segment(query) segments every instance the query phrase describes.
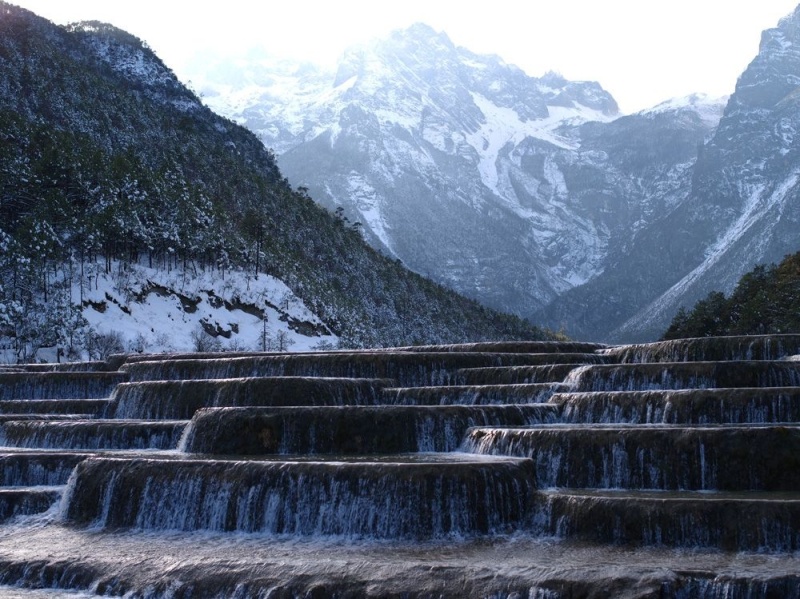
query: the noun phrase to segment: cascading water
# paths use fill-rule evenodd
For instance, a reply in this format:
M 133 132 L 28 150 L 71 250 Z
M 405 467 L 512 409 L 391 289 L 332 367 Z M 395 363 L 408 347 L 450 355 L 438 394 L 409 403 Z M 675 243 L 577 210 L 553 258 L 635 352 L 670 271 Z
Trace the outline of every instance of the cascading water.
M 124 367 L 131 381 L 205 379 L 286 376 L 309 377 L 375 378 L 393 379 L 401 386 L 447 385 L 454 381 L 454 372 L 461 368 L 542 364 L 543 359 L 539 354 L 469 353 L 442 352 L 438 353 L 411 352 L 407 353 L 372 352 L 360 352 L 351 354 L 330 353 L 326 354 L 289 354 L 201 360 L 180 360 L 141 362 L 129 364 Z
M 108 529 L 131 528 L 146 530 L 206 530 L 399 539 L 425 539 L 508 532 L 526 527 L 530 517 L 534 486 L 529 460 L 506 460 L 447 463 L 418 461 L 369 463 L 182 460 L 120 460 L 94 457 L 77 466 L 64 503 L 63 516 L 69 522 Z
M 0 442 L 7 446 L 25 448 L 82 449 L 172 449 L 176 448 L 188 421 L 163 421 L 155 422 L 141 421 L 95 420 L 93 421 L 62 421 L 58 422 L 12 421 L 2 424 L 0 428 Z
M 800 364 L 786 361 L 733 361 L 729 362 L 688 362 L 583 366 L 572 371 L 563 382 L 574 391 L 641 391 L 665 389 L 689 389 L 800 386 Z
M 117 418 L 138 419 L 190 419 L 198 409 L 206 407 L 239 406 L 315 406 L 376 405 L 380 403 L 382 389 L 393 384 L 393 380 L 293 377 L 266 377 L 262 378 L 249 378 L 137 382 L 118 384 L 113 396 L 115 408 L 114 413 Z
M 435 387 L 386 388 L 383 392 L 383 403 L 393 405 L 421 406 L 426 405 L 484 405 L 530 404 L 547 402 L 559 385 L 549 384 L 542 384 L 477 385 L 473 386 L 457 385 Z
M 183 440 L 182 449 L 186 452 L 219 455 L 304 454 L 386 454 L 412 452 L 443 452 L 456 450 L 469 427 L 480 425 L 507 425 L 518 426 L 552 422 L 556 415 L 554 406 L 540 405 L 469 406 L 395 406 L 276 408 L 222 408 L 201 410 L 196 414 Z
M 15 388 L 0 403 L 0 422 L 8 449 L 1 453 L 0 522 L 0 584 L 82 589 L 108 595 L 139 597 L 478 597 L 504 599 L 606 596 L 677 597 L 800 597 L 796 551 L 800 551 L 800 464 L 798 363 L 781 359 L 799 352 L 789 337 L 698 340 L 616 350 L 592 344 L 479 344 L 299 355 L 274 354 L 134 356 L 122 374 L 34 370 L 3 373 Z M 119 378 L 115 393 L 99 389 L 84 397 L 77 387 L 108 374 Z M 59 512 L 25 516 L 48 508 L 62 496 Z M 748 361 L 674 363 L 721 357 Z M 612 364 L 645 360 L 659 360 L 658 364 Z M 176 440 L 185 428 L 181 452 Z
M 724 389 L 588 392 L 555 394 L 549 402 L 563 409 L 563 420 L 572 423 L 695 424 L 759 424 L 800 422 L 800 387 L 772 387 L 768 388 L 730 388 Z
M 800 335 L 771 335 L 767 336 L 746 336 L 712 337 L 663 341 L 654 343 L 629 345 L 606 349 L 599 352 L 619 363 L 644 363 L 700 361 L 733 361 L 778 360 L 793 354 L 800 353 Z
M 33 399 L 71 399 L 104 398 L 109 396 L 117 384 L 127 380 L 126 374 L 116 372 L 110 373 L 82 372 L 45 372 L 43 373 L 0 373 L 0 400 Z
M 585 425 L 556 425 L 530 428 L 470 428 L 462 447 L 465 451 L 489 455 L 502 455 L 531 458 L 535 461 L 538 487 L 655 489 L 662 490 L 751 490 L 790 491 L 800 490 L 800 471 L 786 469 L 787 463 L 798 463 L 800 452 L 800 426 L 685 427 L 675 426 Z

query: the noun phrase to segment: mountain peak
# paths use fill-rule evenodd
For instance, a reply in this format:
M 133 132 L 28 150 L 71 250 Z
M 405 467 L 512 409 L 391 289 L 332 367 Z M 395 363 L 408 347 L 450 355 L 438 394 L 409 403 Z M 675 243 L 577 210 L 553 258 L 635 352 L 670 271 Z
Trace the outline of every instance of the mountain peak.
M 419 43 L 434 44 L 451 49 L 456 48 L 448 36 L 444 31 L 438 32 L 432 27 L 424 23 L 417 22 L 404 29 L 399 29 L 392 32 L 389 38 L 390 42 L 402 42 L 407 44 L 410 41 Z

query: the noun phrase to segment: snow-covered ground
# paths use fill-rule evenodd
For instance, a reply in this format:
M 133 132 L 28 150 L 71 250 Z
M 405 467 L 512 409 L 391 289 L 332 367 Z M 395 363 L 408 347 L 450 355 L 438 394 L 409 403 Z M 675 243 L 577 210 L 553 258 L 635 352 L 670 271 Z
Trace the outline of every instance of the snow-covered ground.
M 73 304 L 83 306 L 81 312 L 88 325 L 87 336 L 93 339 L 97 351 L 113 348 L 115 352 L 140 352 L 153 353 L 195 351 L 310 351 L 335 347 L 339 340 L 280 279 L 261 273 L 258 277 L 239 271 L 208 271 L 186 272 L 182 269 L 162 270 L 142 266 L 113 264 L 110 274 L 97 264 L 86 270 L 83 283 L 74 280 L 71 291 Z M 38 351 L 36 358 L 40 361 L 57 361 L 57 348 L 46 348 Z M 11 350 L 0 350 L 0 363 L 12 363 L 17 360 Z M 80 358 L 97 357 L 84 350 Z

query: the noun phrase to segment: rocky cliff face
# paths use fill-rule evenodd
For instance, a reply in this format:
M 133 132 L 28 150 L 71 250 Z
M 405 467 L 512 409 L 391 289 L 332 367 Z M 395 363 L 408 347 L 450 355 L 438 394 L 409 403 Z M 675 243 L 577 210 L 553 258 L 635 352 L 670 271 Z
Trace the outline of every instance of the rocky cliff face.
M 493 56 L 480 56 L 453 45 L 446 35 L 417 24 L 382 41 L 346 52 L 335 72 L 327 75 L 310 67 L 279 65 L 252 56 L 234 65 L 219 65 L 201 83 L 209 105 L 258 132 L 266 145 L 277 150 L 280 166 L 294 184 L 307 186 L 320 202 L 362 224 L 366 238 L 375 246 L 413 268 L 490 305 L 530 316 L 568 290 L 594 279 L 607 268 L 609 257 L 628 248 L 632 233 L 639 231 L 688 193 L 688 174 L 697 149 L 715 127 L 721 107 L 695 100 L 620 120 L 615 100 L 595 82 L 571 82 L 553 73 L 537 79 Z M 237 81 L 230 81 L 231 66 L 236 66 Z
M 759 53 L 740 78 L 713 138 L 699 149 L 696 163 L 691 173 L 691 190 L 686 199 L 637 234 L 626 255 L 619 255 L 605 274 L 583 287 L 567 294 L 552 305 L 548 315 L 555 320 L 578 317 L 585 333 L 598 332 L 611 339 L 639 339 L 661 334 L 679 306 L 690 306 L 713 290 L 730 292 L 740 277 L 758 263 L 775 262 L 800 247 L 800 186 L 800 163 L 795 133 L 800 125 L 798 94 L 800 86 L 800 9 L 781 21 L 778 27 L 764 32 Z

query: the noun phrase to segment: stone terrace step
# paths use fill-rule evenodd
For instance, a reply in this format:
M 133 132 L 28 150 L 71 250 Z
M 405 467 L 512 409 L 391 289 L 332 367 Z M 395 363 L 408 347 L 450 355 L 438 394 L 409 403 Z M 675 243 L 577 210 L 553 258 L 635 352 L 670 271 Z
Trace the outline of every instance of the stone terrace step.
M 800 335 L 771 335 L 767 336 L 743 336 L 713 337 L 673 340 L 644 344 L 628 345 L 605 349 L 600 352 L 608 356 L 614 361 L 621 363 L 678 362 L 688 361 L 775 360 L 800 353 Z
M 531 341 L 529 342 L 485 342 L 445 345 L 405 346 L 391 349 L 386 351 L 425 352 L 455 352 L 459 353 L 470 352 L 509 353 L 542 353 L 555 354 L 578 353 L 589 353 L 604 349 L 609 346 L 599 343 L 579 342 Z
M 0 401 L 0 415 L 17 414 L 55 414 L 59 413 L 66 414 L 82 414 L 100 416 L 105 413 L 112 401 L 107 399 L 21 399 L 19 400 L 8 400 Z
M 627 391 L 665 389 L 685 389 L 800 386 L 800 362 L 782 361 L 732 361 L 728 362 L 685 362 L 582 366 L 574 370 L 565 380 L 565 384 L 571 385 L 574 391 Z
M 0 400 L 37 399 L 49 399 L 54 398 L 63 399 L 108 398 L 116 385 L 129 379 L 127 374 L 118 372 L 52 372 L 30 373 L 0 373 Z
M 85 420 L 83 421 L 12 421 L 4 423 L 0 429 L 0 441 L 6 446 L 24 448 L 74 449 L 84 450 L 105 449 L 175 449 L 188 422 L 184 420 L 176 421 L 102 420 Z
M 372 352 L 313 354 L 286 354 L 218 359 L 172 360 L 130 363 L 123 366 L 131 381 L 230 378 L 279 376 L 395 379 L 399 387 L 453 384 L 456 369 L 495 366 L 534 365 L 541 363 L 541 354 L 477 353 L 457 353 L 449 352 L 429 353 L 376 351 Z
M 0 522 L 4 522 L 17 516 L 37 514 L 49 510 L 54 504 L 60 500 L 64 486 L 54 487 L 0 488 Z
M 65 485 L 76 464 L 95 454 L 76 452 L 41 451 L 16 451 L 0 450 L 0 486 L 5 487 Z
M 554 364 L 552 365 L 528 366 L 494 367 L 459 369 L 456 376 L 459 384 L 466 385 L 520 384 L 537 384 L 561 382 L 575 369 L 581 366 L 581 364 Z
M 190 419 L 198 409 L 206 407 L 351 405 L 375 405 L 382 402 L 382 389 L 394 384 L 394 380 L 382 379 L 366 379 L 310 377 L 261 377 L 167 381 L 149 381 L 119 384 L 114 393 L 114 415 L 118 418 L 149 419 Z
M 800 422 L 800 387 L 769 387 L 765 388 L 742 388 L 675 390 L 557 393 L 550 398 L 551 403 L 562 408 L 564 421 L 574 423 L 593 423 L 702 424 L 789 423 Z
M 91 458 L 78 464 L 64 515 L 69 522 L 80 525 L 92 524 L 106 529 L 238 531 L 252 533 L 390 539 L 432 539 L 503 533 L 529 526 L 534 493 L 532 465 L 529 460 L 457 460 L 444 453 L 440 459 L 427 458 L 372 462 L 170 460 Z
M 538 487 L 544 487 L 716 490 L 739 490 L 800 491 L 800 426 L 790 425 L 735 426 L 595 425 L 561 425 L 557 424 L 522 428 L 474 428 L 469 430 L 463 446 L 464 450 L 487 455 L 503 455 L 533 458 L 536 464 Z
M 557 384 L 548 383 L 546 384 L 481 385 L 470 386 L 462 385 L 430 387 L 385 388 L 382 395 L 384 404 L 397 405 L 492 405 L 545 403 L 552 395 L 554 390 L 558 388 Z
M 191 453 L 229 455 L 296 454 L 381 454 L 416 452 L 441 452 L 457 450 L 468 427 L 479 425 L 502 425 L 519 426 L 555 421 L 556 407 L 539 404 L 535 405 L 472 406 L 388 406 L 248 408 L 220 408 L 204 409 L 197 412 L 187 432 L 182 449 Z
M 539 493 L 542 503 L 537 520 L 538 533 L 594 542 L 695 548 L 712 547 L 735 551 L 791 552 L 800 549 L 800 493 L 705 493 L 689 492 L 675 493 L 559 489 Z

